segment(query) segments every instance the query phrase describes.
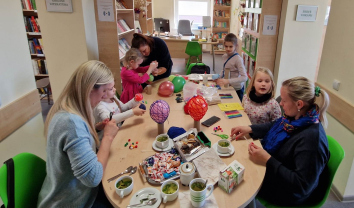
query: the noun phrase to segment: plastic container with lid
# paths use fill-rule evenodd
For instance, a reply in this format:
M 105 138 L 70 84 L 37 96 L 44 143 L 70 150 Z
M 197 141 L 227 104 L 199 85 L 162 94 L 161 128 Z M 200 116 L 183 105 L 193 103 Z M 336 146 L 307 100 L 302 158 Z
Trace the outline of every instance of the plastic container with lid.
M 185 102 L 186 100 L 186 102 L 194 96 L 196 95 L 197 91 L 197 89 L 198 85 L 192 82 L 189 82 L 185 84 L 183 88 L 183 97 Z

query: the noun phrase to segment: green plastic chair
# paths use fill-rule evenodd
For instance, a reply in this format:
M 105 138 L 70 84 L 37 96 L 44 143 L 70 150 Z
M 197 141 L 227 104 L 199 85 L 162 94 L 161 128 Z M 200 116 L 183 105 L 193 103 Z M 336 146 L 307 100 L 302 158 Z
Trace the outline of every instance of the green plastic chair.
M 317 208 L 321 207 L 325 202 L 329 194 L 333 180 L 335 174 L 345 155 L 345 152 L 341 146 L 335 139 L 330 136 L 327 135 L 328 143 L 330 154 L 330 158 L 327 164 L 328 172 L 328 183 L 323 187 L 326 188 L 322 200 L 317 200 L 317 202 L 314 202 L 310 200 L 301 205 L 297 205 L 296 207 Z M 284 208 L 288 208 L 283 206 L 278 206 L 270 203 L 260 197 L 256 197 L 262 205 L 268 208 L 277 208 L 281 207 Z
M 32 207 L 37 207 L 38 196 L 42 186 L 44 180 L 46 175 L 46 162 L 42 159 L 35 155 L 30 153 L 21 153 L 13 157 L 14 165 L 14 173 L 15 177 L 14 184 L 14 194 L 15 192 L 14 200 L 15 208 Z M 0 196 L 6 208 L 8 205 L 7 182 L 7 165 L 4 164 L 0 169 Z
M 202 56 L 202 50 L 200 44 L 196 41 L 189 41 L 187 44 L 185 52 L 189 56 L 185 69 L 185 71 L 187 71 L 189 66 L 191 62 L 191 59 L 194 55 L 197 59 L 197 62 L 200 62 L 199 57 L 201 54 Z

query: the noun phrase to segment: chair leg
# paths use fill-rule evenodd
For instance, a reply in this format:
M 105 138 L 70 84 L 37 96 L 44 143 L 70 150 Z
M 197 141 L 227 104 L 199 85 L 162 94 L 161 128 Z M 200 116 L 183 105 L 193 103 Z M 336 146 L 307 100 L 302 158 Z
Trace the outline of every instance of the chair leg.
M 191 55 L 188 60 L 185 68 L 185 72 L 187 72 L 187 70 L 188 70 L 191 58 Z

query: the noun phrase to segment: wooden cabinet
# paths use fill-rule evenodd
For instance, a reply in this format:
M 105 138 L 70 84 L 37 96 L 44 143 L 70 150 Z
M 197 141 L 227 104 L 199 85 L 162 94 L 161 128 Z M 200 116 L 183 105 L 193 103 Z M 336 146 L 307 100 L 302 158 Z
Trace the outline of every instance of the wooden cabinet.
M 112 4 L 114 7 L 114 22 L 104 21 L 100 21 L 98 16 L 97 9 L 97 0 L 95 2 L 96 29 L 97 31 L 97 36 L 99 55 L 99 60 L 103 62 L 110 68 L 114 75 L 115 83 L 116 88 L 118 93 L 121 94 L 122 90 L 120 73 L 121 69 L 121 61 L 124 57 L 125 53 L 130 47 L 134 32 L 134 0 L 112 0 Z
M 242 47 L 243 55 L 245 66 L 250 77 L 252 76 L 255 68 L 259 66 L 268 68 L 274 73 L 274 69 L 275 61 L 279 26 L 282 3 L 282 0 L 246 0 L 246 8 L 243 9 L 244 19 L 241 30 L 240 34 L 242 35 Z M 276 18 L 276 28 L 271 28 L 274 29 L 274 34 L 269 35 L 263 33 L 264 22 L 265 18 Z
M 152 0 L 135 0 L 134 4 L 136 9 L 140 9 L 139 17 L 140 18 L 135 20 L 139 20 L 139 23 L 143 34 L 148 35 L 153 34 L 154 30 L 154 24 L 152 16 Z
M 218 39 L 220 43 L 219 45 L 214 45 L 214 53 L 217 54 L 223 54 L 226 52 L 223 48 L 223 40 L 225 36 L 229 33 L 230 29 L 230 21 L 231 7 L 230 2 L 232 1 L 226 0 L 217 0 L 213 1 L 214 5 L 213 6 L 213 13 L 212 17 L 213 21 L 212 26 L 213 39 Z
M 25 27 L 28 41 L 29 51 L 31 58 L 34 75 L 36 80 L 43 78 L 48 77 L 48 72 L 44 53 L 41 33 L 40 26 L 38 23 L 38 15 L 35 0 L 31 0 L 29 1 L 21 1 L 21 5 L 23 10 L 23 14 L 24 26 Z

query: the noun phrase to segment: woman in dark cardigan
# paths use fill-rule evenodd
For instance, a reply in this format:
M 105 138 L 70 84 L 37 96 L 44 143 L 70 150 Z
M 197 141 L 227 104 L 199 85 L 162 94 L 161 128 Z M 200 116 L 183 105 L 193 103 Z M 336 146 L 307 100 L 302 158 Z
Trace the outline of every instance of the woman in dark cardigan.
M 165 42 L 161 39 L 157 37 L 151 37 L 136 33 L 133 36 L 132 42 L 132 46 L 133 48 L 137 48 L 142 54 L 145 58 L 143 62 L 140 66 L 145 66 L 149 65 L 152 61 L 157 61 L 158 63 L 158 70 L 153 71 L 152 73 L 154 77 L 154 80 L 165 78 L 169 76 L 170 76 L 173 63 L 167 46 Z
M 231 130 L 231 136 L 236 135 L 236 139 L 241 138 L 250 132 L 253 138 L 263 138 L 262 142 L 263 148 L 251 143 L 248 148 L 250 159 L 255 163 L 266 166 L 266 172 L 261 189 L 258 195 L 271 203 L 282 206 L 295 206 L 317 197 L 321 185 L 326 177 L 321 177 L 328 173 L 325 168 L 330 156 L 327 138 L 321 122 L 326 126 L 327 122 L 325 115 L 329 103 L 329 99 L 326 92 L 317 87 L 305 77 L 296 77 L 282 82 L 281 95 L 282 99 L 280 103 L 284 110 L 284 115 L 276 121 L 266 124 L 236 127 Z M 322 103 L 318 106 L 314 100 L 321 95 L 323 98 Z

